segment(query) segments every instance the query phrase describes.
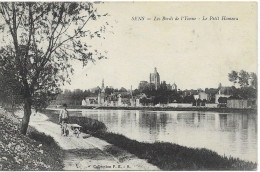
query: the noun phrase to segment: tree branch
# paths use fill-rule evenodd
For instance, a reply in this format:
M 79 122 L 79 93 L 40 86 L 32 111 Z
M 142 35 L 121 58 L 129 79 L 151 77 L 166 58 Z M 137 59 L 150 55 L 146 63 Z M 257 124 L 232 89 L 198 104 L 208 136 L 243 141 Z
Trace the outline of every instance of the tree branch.
M 77 36 L 79 32 L 83 29 L 92 16 L 93 14 L 92 12 L 86 21 L 85 21 L 81 28 L 78 29 L 78 30 L 73 36 L 69 37 L 63 41 L 53 49 L 51 53 L 53 52 L 62 45 L 66 42 L 72 39 Z
M 45 59 L 43 58 L 42 64 L 43 66 L 45 62 L 46 63 L 47 60 L 48 62 L 48 57 L 49 57 L 48 53 L 51 54 L 50 52 L 52 51 L 53 44 L 54 38 L 54 34 L 56 30 L 61 22 L 63 13 L 65 9 L 64 8 L 64 3 L 62 3 L 62 5 L 61 9 L 59 13 L 59 16 L 58 21 L 56 26 L 52 32 L 52 33 L 49 39 L 49 44 L 45 54 L 43 57 L 45 57 Z

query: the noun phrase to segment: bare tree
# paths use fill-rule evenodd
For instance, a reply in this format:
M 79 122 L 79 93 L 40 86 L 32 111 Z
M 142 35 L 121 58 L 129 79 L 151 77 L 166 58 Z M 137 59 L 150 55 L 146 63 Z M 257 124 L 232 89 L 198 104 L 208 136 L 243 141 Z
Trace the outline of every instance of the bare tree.
M 24 116 L 22 122 L 21 133 L 26 135 L 31 113 L 31 108 L 47 101 L 53 95 L 58 94 L 60 85 L 70 81 L 69 76 L 74 72 L 69 60 L 74 59 L 82 61 L 82 65 L 86 65 L 88 61 L 93 61 L 104 58 L 104 55 L 86 43 L 87 38 L 91 39 L 102 38 L 109 23 L 104 24 L 93 31 L 91 27 L 87 26 L 88 23 L 106 15 L 100 15 L 94 7 L 95 4 L 84 2 L 57 2 L 53 3 L 43 2 L 2 2 L 0 5 L 0 11 L 1 23 L 0 28 L 5 39 L 6 45 L 1 45 L 1 50 L 0 61 L 2 76 L 10 76 L 17 81 L 20 89 L 13 90 L 21 95 L 24 108 Z M 15 72 L 8 72 L 10 70 Z

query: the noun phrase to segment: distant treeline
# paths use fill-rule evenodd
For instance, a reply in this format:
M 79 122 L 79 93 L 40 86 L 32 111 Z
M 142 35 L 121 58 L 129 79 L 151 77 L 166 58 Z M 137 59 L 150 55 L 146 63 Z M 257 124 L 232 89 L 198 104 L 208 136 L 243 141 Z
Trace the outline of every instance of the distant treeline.
M 87 90 L 83 90 L 79 89 L 71 90 L 65 89 L 62 93 L 57 96 L 56 100 L 52 101 L 52 104 L 61 104 L 66 103 L 72 105 L 81 105 L 82 100 L 87 97 L 97 97 L 102 88 L 99 87 L 97 87 L 91 90 L 89 89 Z M 127 93 L 127 91 L 126 89 L 122 87 L 121 89 L 115 89 L 110 87 L 106 87 L 105 90 L 105 94 L 108 96 L 112 94 L 113 93 Z
M 221 85 L 217 88 L 206 88 L 205 92 L 210 98 L 202 100 L 195 100 L 194 95 L 198 93 L 198 91 L 204 91 L 201 89 L 197 89 L 197 91 L 189 94 L 185 94 L 188 90 L 173 89 L 168 87 L 169 83 L 168 85 L 164 80 L 160 85 L 160 86 L 157 90 L 153 87 L 146 85 L 133 90 L 128 90 L 122 87 L 120 89 L 109 87 L 105 87 L 105 91 L 106 99 L 109 100 L 117 101 L 117 95 L 120 94 L 122 98 L 130 99 L 133 95 L 134 98 L 139 98 L 141 103 L 144 105 L 151 105 L 173 103 L 173 102 L 180 103 L 189 103 L 198 104 L 202 105 L 206 103 L 215 103 L 215 95 L 222 86 Z M 249 73 L 243 70 L 239 71 L 241 72 L 232 71 L 228 75 L 228 80 L 234 84 L 232 87 L 229 87 L 229 93 L 232 99 L 257 99 L 257 75 L 254 73 Z M 70 90 L 65 90 L 60 94 L 57 97 L 55 101 L 52 101 L 52 104 L 61 104 L 66 103 L 70 105 L 81 105 L 82 100 L 87 97 L 97 97 L 99 92 L 101 91 L 101 87 L 97 87 L 90 90 L 86 90 L 76 89 L 72 91 Z M 217 101 L 220 103 L 226 103 L 227 99 L 222 97 Z

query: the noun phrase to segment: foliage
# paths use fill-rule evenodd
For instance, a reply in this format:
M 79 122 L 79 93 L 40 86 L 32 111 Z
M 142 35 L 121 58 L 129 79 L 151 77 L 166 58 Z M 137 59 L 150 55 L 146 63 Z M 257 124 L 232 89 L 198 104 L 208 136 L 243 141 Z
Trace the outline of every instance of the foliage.
M 36 141 L 38 142 L 36 143 L 41 143 L 45 153 L 46 154 L 48 155 L 48 158 L 45 159 L 46 162 L 51 165 L 51 169 L 54 170 L 62 170 L 64 166 L 63 162 L 64 154 L 63 150 L 61 149 L 52 137 L 39 132 L 36 130 L 32 131 L 31 130 L 28 134 L 28 137 Z
M 134 89 L 136 90 L 133 90 L 133 96 L 136 96 L 140 94 L 141 92 L 142 91 L 138 89 Z
M 9 46 L 1 47 L 1 57 L 2 75 L 11 76 L 14 81 L 11 83 L 17 83 L 21 88 L 12 90 L 20 93 L 24 97 L 28 96 L 28 91 L 34 99 L 33 102 L 44 99 L 53 94 L 59 93 L 59 85 L 67 81 L 69 75 L 73 70 L 69 63 L 69 59 L 77 59 L 83 62 L 84 66 L 89 60 L 94 62 L 94 54 L 86 43 L 82 41 L 82 38 L 90 37 L 93 38 L 94 36 L 101 37 L 101 33 L 105 31 L 104 28 L 92 33 L 90 29 L 86 29 L 86 25 L 89 20 L 96 20 L 99 16 L 91 3 L 34 3 L 22 2 L 20 3 L 1 3 L 0 12 L 4 21 L 2 28 L 6 30 L 9 28 L 13 41 L 11 41 Z M 104 57 L 95 50 L 98 59 Z M 36 106 L 41 103 L 35 103 Z M 84 14 L 82 11 L 86 11 Z
M 232 72 L 228 74 L 229 80 L 234 83 L 238 83 L 240 84 L 240 88 L 232 87 L 232 93 L 233 93 L 232 97 L 238 99 L 242 99 L 257 98 L 257 76 L 255 73 L 251 72 L 250 74 L 247 72 L 243 70 L 239 71 L 241 72 L 232 71 Z
M 257 90 L 251 87 L 243 87 L 239 89 L 238 90 L 238 96 L 244 99 L 255 98 L 257 98 Z
M 120 92 L 127 92 L 127 90 L 123 87 L 121 87 L 119 91 Z
M 148 86 L 149 85 L 145 84 L 140 87 L 139 85 L 139 89 L 134 90 L 134 95 L 139 95 L 137 94 L 143 93 L 147 96 L 142 98 L 141 98 L 140 102 L 145 104 L 152 103 L 153 105 L 158 104 L 164 104 L 172 102 L 179 102 L 182 100 L 180 94 L 175 90 L 170 89 L 172 88 L 167 87 L 167 84 L 164 80 L 160 85 L 160 86 L 156 91 L 155 89 L 152 85 Z
M 140 99 L 140 103 L 147 106 L 148 105 L 165 104 L 174 102 L 183 103 L 193 103 L 193 106 L 205 106 L 206 102 L 215 103 L 215 96 L 221 88 L 221 83 L 218 88 L 206 88 L 205 91 L 209 96 L 209 100 L 195 101 L 194 96 L 199 91 L 203 91 L 202 89 L 190 90 L 186 96 L 183 96 L 185 91 L 172 90 L 169 85 L 164 80 L 160 85 L 160 87 L 156 90 L 146 81 L 141 81 L 138 89 L 133 90 L 132 95 Z M 244 86 L 240 88 L 232 87 L 227 89 L 223 89 L 223 94 L 232 94 L 234 97 L 247 99 L 250 98 L 256 98 L 257 92 L 256 88 L 257 86 L 257 77 L 255 73 L 251 73 L 248 82 L 250 86 Z M 66 97 L 66 93 L 59 95 L 57 101 L 61 97 L 63 97 L 63 100 L 70 100 L 72 103 L 69 104 L 79 105 L 81 104 L 81 100 L 85 97 L 97 96 L 100 91 L 100 87 L 97 87 L 95 92 L 91 92 L 90 90 L 82 91 L 74 97 L 67 95 Z M 125 88 L 117 89 L 110 87 L 106 87 L 105 92 L 110 101 L 117 101 L 117 94 L 119 94 L 120 92 L 122 98 L 131 98 L 130 93 L 126 94 L 122 94 L 121 93 L 127 93 Z M 245 71 L 241 70 L 243 71 L 239 73 L 233 70 L 229 75 L 229 79 L 237 83 L 239 82 L 239 78 L 243 78 L 243 76 L 247 75 Z M 246 79 L 241 79 L 240 83 L 244 83 L 246 85 Z
M 184 103 L 190 103 L 195 101 L 194 96 L 192 95 L 188 95 L 184 97 L 183 102 Z
M 97 97 L 99 93 L 101 90 L 98 86 L 96 89 L 92 91 L 88 89 L 89 90 L 85 90 L 77 89 L 71 91 L 71 90 L 66 89 L 58 95 L 55 101 L 53 101 L 53 104 L 60 104 L 66 103 L 72 105 L 81 105 L 82 100 L 87 97 Z M 113 87 L 106 87 L 105 89 L 105 93 L 112 101 L 116 101 L 118 98 L 117 99 L 117 94 L 121 94 L 121 97 L 124 98 L 130 98 L 130 94 L 126 89 L 122 87 L 120 90 L 112 88 Z M 123 93 L 125 94 L 122 94 Z
M 19 122 L 17 118 L 14 114 L 10 113 L 5 113 L 1 110 L 0 114 L 0 118 L 5 120 L 1 120 L 0 131 L 1 136 L 0 149 L 1 154 L 0 161 L 0 170 L 7 171 L 16 170 L 23 171 L 33 170 L 38 171 L 47 171 L 45 170 L 57 171 L 62 170 L 64 166 L 63 161 L 64 156 L 63 152 L 59 147 L 55 141 L 50 136 L 46 136 L 45 134 L 37 132 L 36 130 L 30 127 L 28 131 L 28 135 L 23 135 L 19 133 Z
M 0 7 L 1 27 L 4 37 L 3 37 L 5 44 L 1 44 L 0 66 L 1 64 L 1 79 L 6 79 L 9 75 L 14 81 L 15 87 L 5 84 L 4 88 L 8 88 L 15 95 L 21 96 L 24 106 L 25 114 L 22 126 L 25 126 L 22 132 L 25 133 L 27 128 L 31 111 L 31 106 L 35 106 L 40 109 L 47 102 L 58 94 L 60 91 L 59 87 L 66 82 L 70 82 L 69 77 L 73 72 L 73 68 L 70 64 L 71 60 L 80 60 L 84 66 L 90 61 L 94 62 L 97 59 L 106 58 L 102 54 L 92 47 L 85 41 L 97 38 L 102 38 L 109 23 L 107 23 L 96 30 L 90 29 L 87 25 L 91 20 L 95 20 L 107 14 L 103 15 L 98 14 L 92 3 L 82 2 L 57 2 L 53 3 L 45 2 L 1 2 Z M 2 80 L 6 83 L 6 80 Z
M 132 95 L 140 98 L 140 103 L 146 104 L 145 105 L 162 103 L 165 104 L 169 102 L 178 102 L 182 101 L 182 99 L 179 93 L 178 94 L 176 90 L 167 89 L 169 88 L 163 86 L 156 90 L 152 90 L 148 87 L 142 90 L 138 89 L 133 90 Z M 81 105 L 81 101 L 86 97 L 96 97 L 100 91 L 97 87 L 96 91 L 85 90 L 85 91 L 79 89 L 71 91 L 70 90 L 66 90 L 62 93 L 57 96 L 56 100 L 56 104 L 61 104 L 66 101 L 68 104 Z M 118 99 L 117 96 L 120 93 L 122 98 L 131 98 L 131 95 L 129 91 L 128 91 L 124 88 L 123 87 L 119 89 L 110 87 L 105 87 L 105 92 L 107 96 L 110 100 L 115 101 Z M 147 96 L 143 97 L 140 97 L 141 92 L 142 93 L 143 93 Z
M 241 87 L 245 87 L 249 86 L 249 81 L 248 81 L 250 77 L 249 73 L 243 70 L 242 69 L 239 73 L 239 77 L 238 77 L 239 79 L 238 83 L 239 83 Z
M 20 95 L 22 91 L 22 88 L 20 84 L 17 79 L 16 74 L 15 76 L 15 71 L 12 70 L 14 65 L 14 63 L 4 64 L 6 65 L 2 64 L 5 62 L 1 59 L 0 60 L 0 66 L 4 66 L 0 68 L 0 102 L 2 102 L 2 104 L 8 104 L 12 105 L 21 103 L 21 99 Z M 9 57 L 7 52 L 0 50 L 0 54 L 6 58 L 6 59 L 10 59 L 12 57 Z
M 139 84 L 139 86 L 137 90 L 140 90 L 138 91 L 143 92 L 145 90 L 151 89 L 150 88 L 150 84 L 146 81 L 141 81 Z
M 115 90 L 111 87 L 107 87 L 105 88 L 105 92 L 107 95 L 111 95 L 114 91 Z
M 75 123 L 82 126 L 82 127 L 81 131 L 87 133 L 104 132 L 107 130 L 107 129 L 104 123 L 100 122 L 101 121 L 90 119 L 92 118 L 80 117 L 70 117 L 70 121 L 71 123 Z
M 232 72 L 228 74 L 228 77 L 230 82 L 237 83 L 238 81 L 237 82 L 238 78 L 238 73 L 235 71 L 230 71 Z
M 226 104 L 227 102 L 227 98 L 225 97 L 220 97 L 218 100 L 219 103 L 222 104 Z
M 257 75 L 254 73 L 253 72 L 249 74 L 249 73 L 243 70 L 239 71 L 241 72 L 234 71 L 230 71 L 232 72 L 228 74 L 229 81 L 234 82 L 232 83 L 237 84 L 237 82 L 240 86 L 241 87 L 246 87 L 251 86 L 256 89 L 257 87 Z

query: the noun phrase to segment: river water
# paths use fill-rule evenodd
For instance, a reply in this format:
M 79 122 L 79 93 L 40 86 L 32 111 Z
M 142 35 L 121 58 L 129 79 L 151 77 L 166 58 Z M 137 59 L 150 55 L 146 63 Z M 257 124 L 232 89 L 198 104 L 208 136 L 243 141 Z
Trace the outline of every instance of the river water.
M 148 142 L 152 143 L 157 141 L 170 142 L 185 146 L 196 148 L 206 148 L 215 151 L 219 154 L 228 156 L 237 157 L 241 159 L 250 161 L 257 162 L 257 114 L 251 114 L 227 113 L 187 111 L 151 111 L 129 110 L 83 110 L 81 111 L 71 111 L 71 115 L 76 116 L 83 116 L 101 121 L 108 127 L 108 131 L 125 135 L 128 138 L 143 142 Z

